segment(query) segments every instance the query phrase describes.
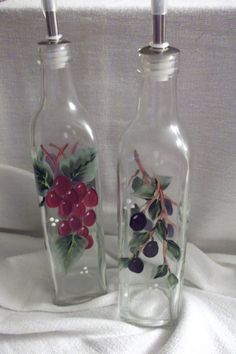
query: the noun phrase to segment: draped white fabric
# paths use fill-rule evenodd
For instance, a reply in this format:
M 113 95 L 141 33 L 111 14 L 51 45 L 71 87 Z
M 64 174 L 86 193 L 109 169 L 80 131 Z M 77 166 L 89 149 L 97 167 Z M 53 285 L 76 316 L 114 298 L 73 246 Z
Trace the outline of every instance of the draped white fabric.
M 154 354 L 158 352 L 167 354 L 172 353 L 235 353 L 236 341 L 235 333 L 236 329 L 236 300 L 235 296 L 236 278 L 236 257 L 224 257 L 224 265 L 214 261 L 220 256 L 214 255 L 208 256 L 204 254 L 191 244 L 187 245 L 186 280 L 193 285 L 184 289 L 184 299 L 182 313 L 178 325 L 172 329 L 153 329 L 141 328 L 121 322 L 118 317 L 117 308 L 117 285 L 113 283 L 118 271 L 112 265 L 112 261 L 108 259 L 109 268 L 108 273 L 110 292 L 106 295 L 84 304 L 74 306 L 60 307 L 53 305 L 51 299 L 53 294 L 48 272 L 45 252 L 42 249 L 42 240 L 37 238 L 29 241 L 29 236 L 2 234 L 0 238 L 1 247 L 8 245 L 10 254 L 13 248 L 17 249 L 18 255 L 0 259 L 0 341 L 1 353 L 65 353 L 69 352 L 78 353 L 107 353 L 128 354 L 132 352 Z M 112 238 L 113 248 L 116 241 L 116 237 L 106 236 Z M 31 253 L 28 244 L 26 252 L 25 243 L 31 243 Z M 214 280 L 213 274 L 218 274 Z
M 150 42 L 151 27 L 148 11 L 149 0 L 86 0 L 58 0 L 60 32 L 72 41 L 74 59 L 72 70 L 80 100 L 89 112 L 98 137 L 102 168 L 102 183 L 104 198 L 105 226 L 109 269 L 110 293 L 89 303 L 64 309 L 56 307 L 51 302 L 52 291 L 41 237 L 42 233 L 31 169 L 29 141 L 29 121 L 38 108 L 40 89 L 40 77 L 36 62 L 37 58 L 36 42 L 45 37 L 44 19 L 40 14 L 40 0 L 13 0 L 0 3 L 0 143 L 0 232 L 0 353 L 7 353 L 119 353 L 214 353 L 235 353 L 236 343 L 236 224 L 235 220 L 236 198 L 236 164 L 235 160 L 236 142 L 236 85 L 236 51 L 236 1 L 171 0 L 167 31 L 168 41 L 180 49 L 182 54 L 179 81 L 179 119 L 188 136 L 192 155 L 191 219 L 188 231 L 188 246 L 186 264 L 186 275 L 187 285 L 184 291 L 184 308 L 178 325 L 174 330 L 140 328 L 119 321 L 116 307 L 117 297 L 115 246 L 117 240 L 116 215 L 116 161 L 119 137 L 135 114 L 138 86 L 136 71 L 138 64 L 137 48 Z

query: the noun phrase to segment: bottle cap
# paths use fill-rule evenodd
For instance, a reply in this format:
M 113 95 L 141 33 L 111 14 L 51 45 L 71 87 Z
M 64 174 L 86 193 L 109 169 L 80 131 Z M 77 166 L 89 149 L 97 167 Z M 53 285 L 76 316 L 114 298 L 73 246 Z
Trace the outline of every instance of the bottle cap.
M 148 75 L 150 74 L 153 79 L 159 81 L 167 81 L 176 74 L 178 70 L 179 54 L 179 50 L 173 47 L 169 47 L 163 50 L 157 49 L 151 46 L 147 46 L 139 50 L 139 53 L 141 57 L 142 71 Z
M 40 47 L 39 48 L 39 59 L 40 57 L 39 64 L 43 63 L 43 64 L 48 66 L 52 69 L 57 69 L 64 68 L 67 64 L 69 62 L 72 60 L 72 56 L 70 46 L 70 42 L 65 40 L 63 40 L 57 43 L 50 43 L 46 41 L 39 42 Z

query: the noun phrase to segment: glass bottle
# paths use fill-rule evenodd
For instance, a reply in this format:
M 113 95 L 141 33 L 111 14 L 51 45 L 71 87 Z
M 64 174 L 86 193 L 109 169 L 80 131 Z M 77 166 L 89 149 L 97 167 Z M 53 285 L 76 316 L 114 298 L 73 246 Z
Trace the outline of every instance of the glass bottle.
M 36 183 L 38 191 L 43 223 L 46 248 L 49 256 L 52 277 L 55 290 L 55 303 L 61 305 L 73 304 L 85 301 L 106 292 L 104 241 L 101 216 L 101 204 L 97 149 L 96 141 L 94 133 L 87 121 L 87 114 L 79 102 L 71 75 L 70 67 L 71 55 L 69 42 L 62 40 L 55 43 L 41 42 L 39 50 L 40 62 L 42 68 L 43 88 L 42 103 L 39 111 L 32 122 L 31 127 L 32 157 Z
M 177 121 L 176 82 L 178 67 L 179 50 L 171 47 L 158 48 L 151 45 L 140 49 L 142 85 L 138 106 L 136 119 L 130 125 L 121 139 L 118 166 L 118 207 L 120 280 L 119 300 L 120 314 L 121 318 L 129 322 L 149 326 L 171 325 L 177 320 L 180 308 L 186 243 L 185 233 L 186 226 L 189 173 L 189 154 L 188 147 Z

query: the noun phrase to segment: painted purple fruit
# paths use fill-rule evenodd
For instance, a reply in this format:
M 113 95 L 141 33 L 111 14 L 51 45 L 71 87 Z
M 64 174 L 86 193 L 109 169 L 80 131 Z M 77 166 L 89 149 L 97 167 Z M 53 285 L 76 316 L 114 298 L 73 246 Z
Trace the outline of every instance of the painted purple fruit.
M 164 201 L 166 210 L 168 214 L 168 215 L 172 215 L 173 213 L 173 208 L 172 203 L 170 199 L 165 199 Z
M 129 270 L 136 273 L 141 273 L 143 271 L 144 265 L 143 261 L 138 257 L 136 257 L 131 259 L 128 265 Z
M 169 223 L 167 227 L 168 237 L 173 237 L 174 235 L 174 227 L 170 224 Z
M 153 226 L 153 224 L 151 220 L 149 219 L 148 218 L 145 226 L 145 230 L 150 231 L 152 230 Z
M 144 229 L 146 225 L 147 221 L 145 214 L 141 212 L 140 212 L 132 215 L 130 219 L 130 227 L 135 231 L 140 231 Z
M 153 241 L 148 242 L 145 246 L 143 250 L 143 254 L 147 257 L 155 257 L 158 253 L 159 248 L 157 242 L 152 240 Z

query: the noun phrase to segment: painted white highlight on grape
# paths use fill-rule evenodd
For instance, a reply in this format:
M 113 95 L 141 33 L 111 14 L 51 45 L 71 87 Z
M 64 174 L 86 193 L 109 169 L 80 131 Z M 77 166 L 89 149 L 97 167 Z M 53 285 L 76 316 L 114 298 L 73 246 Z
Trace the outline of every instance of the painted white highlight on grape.
M 56 225 L 56 223 L 54 222 L 51 224 L 54 228 Z
M 52 218 L 51 216 L 49 219 L 50 222 L 53 222 L 54 220 L 53 216 Z

